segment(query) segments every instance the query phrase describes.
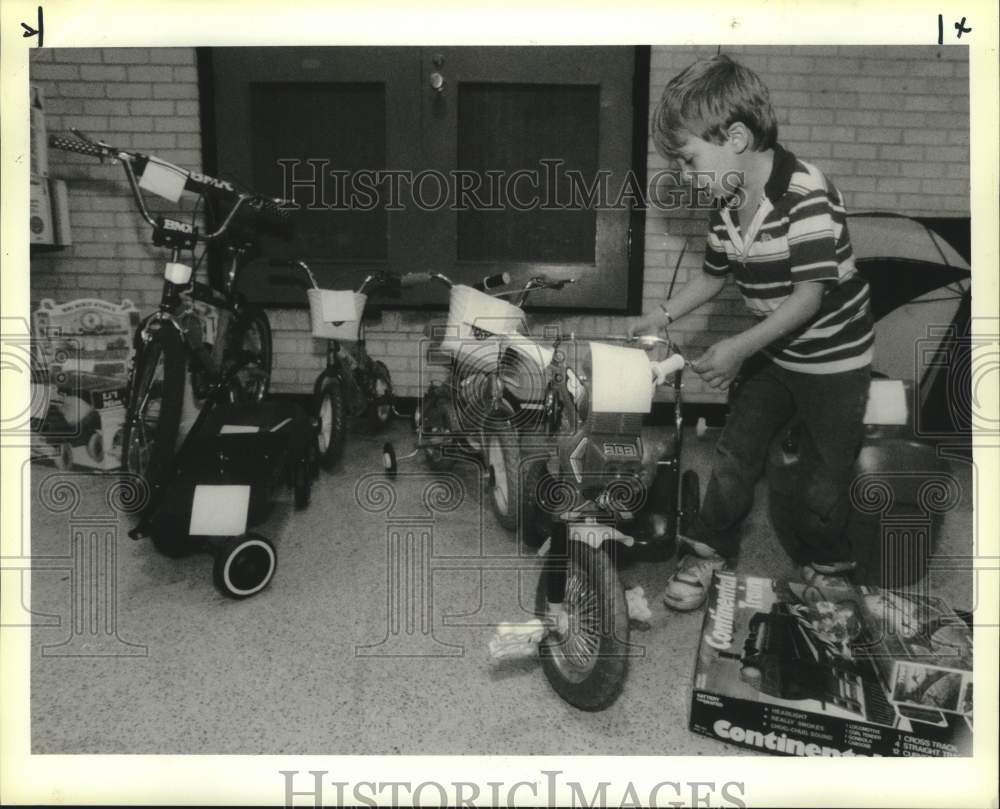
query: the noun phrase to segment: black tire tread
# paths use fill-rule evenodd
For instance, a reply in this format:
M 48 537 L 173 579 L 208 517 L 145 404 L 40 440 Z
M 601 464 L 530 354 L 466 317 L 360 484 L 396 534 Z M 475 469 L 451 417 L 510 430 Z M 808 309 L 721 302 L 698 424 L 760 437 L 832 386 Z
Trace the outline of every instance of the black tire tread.
M 578 709 L 593 712 L 604 710 L 614 703 L 622 693 L 628 672 L 627 646 L 629 637 L 629 621 L 624 589 L 607 551 L 595 548 L 578 541 L 569 541 L 568 546 L 570 573 L 577 571 L 597 593 L 605 611 L 613 609 L 614 620 L 611 633 L 602 635 L 600 642 L 600 659 L 591 672 L 582 682 L 574 683 L 563 678 L 553 658 L 554 642 L 550 636 L 545 637 L 538 648 L 543 670 L 551 686 L 561 698 Z M 546 579 L 544 574 L 540 579 L 535 603 L 540 614 L 544 613 L 546 601 Z M 610 592 L 605 584 L 609 582 L 613 583 Z M 545 565 L 554 564 L 549 559 Z
M 322 403 L 326 396 L 330 396 L 332 427 L 330 441 L 325 450 L 319 451 L 319 463 L 326 470 L 332 470 L 342 458 L 346 444 L 347 426 L 347 416 L 343 382 L 338 375 L 334 374 L 326 376 L 314 395 L 311 411 L 319 424 Z

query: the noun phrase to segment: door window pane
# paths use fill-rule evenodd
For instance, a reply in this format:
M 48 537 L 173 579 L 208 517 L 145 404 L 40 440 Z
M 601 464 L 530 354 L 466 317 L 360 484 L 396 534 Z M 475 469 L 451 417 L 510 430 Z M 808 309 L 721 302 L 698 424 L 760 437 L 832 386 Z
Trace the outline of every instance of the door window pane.
M 304 206 L 319 204 L 318 210 L 302 210 L 295 215 L 296 229 L 295 249 L 299 255 L 330 261 L 386 260 L 388 254 L 387 215 L 377 188 L 350 200 L 351 178 L 361 171 L 377 172 L 386 166 L 385 87 L 380 83 L 301 83 L 251 83 L 250 88 L 250 118 L 254 131 L 252 140 L 253 186 L 257 188 L 292 190 L 283 184 L 292 177 L 292 167 L 282 165 L 278 160 L 297 160 L 294 172 L 294 200 Z
M 595 180 L 598 171 L 600 91 L 599 86 L 484 83 L 461 83 L 458 89 L 457 168 L 481 179 L 475 199 L 500 210 L 459 210 L 457 217 L 457 256 L 460 261 L 595 262 L 596 210 L 542 210 L 538 208 L 567 206 L 572 198 L 568 172 L 577 172 L 587 186 Z M 515 180 L 515 172 L 523 169 L 534 173 Z M 548 166 L 542 161 L 558 161 L 558 167 Z

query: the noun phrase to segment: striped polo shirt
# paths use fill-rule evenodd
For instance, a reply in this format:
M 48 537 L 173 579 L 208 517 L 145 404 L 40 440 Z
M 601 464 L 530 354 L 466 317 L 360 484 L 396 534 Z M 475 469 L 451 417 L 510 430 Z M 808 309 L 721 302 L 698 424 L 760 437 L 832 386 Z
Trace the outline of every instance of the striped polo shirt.
M 871 362 L 874 337 L 868 284 L 856 270 L 842 195 L 818 169 L 776 145 L 772 170 L 761 203 L 749 224 L 743 230 L 737 224 L 735 211 L 727 207 L 711 211 L 703 271 L 714 276 L 724 276 L 731 272 L 749 310 L 760 319 L 769 316 L 789 297 L 796 282 L 819 281 L 825 286 L 818 314 L 794 331 L 764 349 L 777 365 L 791 370 L 809 373 L 831 374 L 861 368 Z

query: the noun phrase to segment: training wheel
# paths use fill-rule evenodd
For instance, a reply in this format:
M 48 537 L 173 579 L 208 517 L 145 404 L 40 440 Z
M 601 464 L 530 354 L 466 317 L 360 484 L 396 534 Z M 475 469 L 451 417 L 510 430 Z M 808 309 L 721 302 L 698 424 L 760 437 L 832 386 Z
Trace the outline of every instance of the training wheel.
M 236 599 L 241 599 L 254 595 L 267 587 L 273 577 L 277 563 L 276 551 L 271 541 L 264 537 L 256 534 L 246 534 L 241 536 L 228 538 L 216 556 L 213 569 L 214 584 L 224 596 Z
M 397 460 L 394 448 L 390 442 L 386 442 L 383 446 L 382 452 L 383 466 L 386 475 L 391 478 L 395 478 L 397 474 L 398 468 Z

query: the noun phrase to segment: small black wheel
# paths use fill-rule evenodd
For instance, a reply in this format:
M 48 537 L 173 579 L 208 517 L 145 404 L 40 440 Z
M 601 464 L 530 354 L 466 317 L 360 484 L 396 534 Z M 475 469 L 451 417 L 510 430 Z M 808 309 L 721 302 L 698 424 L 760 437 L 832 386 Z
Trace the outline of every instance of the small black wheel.
M 681 495 L 680 499 L 681 509 L 679 524 L 679 533 L 689 537 L 694 526 L 700 509 L 700 484 L 697 472 L 693 470 L 687 470 L 682 474 L 681 483 Z
M 499 522 L 506 530 L 516 530 L 519 512 L 519 503 L 521 492 L 521 450 L 519 437 L 515 429 L 508 423 L 505 429 L 487 432 L 482 436 L 487 469 L 491 504 Z
M 293 474 L 294 496 L 294 504 L 296 509 L 303 509 L 307 508 L 310 502 L 312 480 L 310 471 L 308 458 L 302 458 L 295 463 Z
M 316 445 L 320 464 L 327 470 L 331 470 L 342 457 L 346 442 L 347 420 L 342 381 L 338 375 L 334 374 L 325 377 L 314 397 L 312 413 L 318 424 Z
M 382 453 L 384 471 L 389 478 L 396 478 L 398 471 L 398 466 L 395 451 L 393 446 L 390 442 L 386 442 L 383 446 Z
M 254 595 L 267 587 L 274 575 L 277 564 L 277 557 L 275 549 L 271 541 L 264 537 L 256 534 L 248 534 L 227 539 L 216 556 L 213 568 L 213 577 L 216 588 L 225 596 L 236 599 L 241 599 Z
M 543 616 L 546 608 L 547 578 L 551 565 L 566 565 L 566 580 L 563 607 L 567 620 L 565 634 L 551 632 L 542 640 L 539 649 L 543 670 L 552 687 L 563 700 L 583 711 L 601 711 L 614 703 L 623 690 L 628 670 L 629 619 L 624 588 L 608 553 L 579 541 L 570 541 L 567 548 L 568 558 L 546 560 L 546 573 L 540 578 L 536 598 L 536 609 Z
M 311 480 L 315 480 L 319 477 L 320 465 L 318 444 L 315 440 L 309 442 L 307 453 L 307 464 L 309 472 L 309 476 Z
M 372 367 L 370 401 L 366 414 L 371 428 L 377 431 L 384 429 L 391 420 L 393 415 L 394 397 L 390 374 L 386 365 L 380 361 L 375 361 Z

